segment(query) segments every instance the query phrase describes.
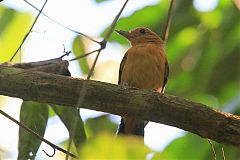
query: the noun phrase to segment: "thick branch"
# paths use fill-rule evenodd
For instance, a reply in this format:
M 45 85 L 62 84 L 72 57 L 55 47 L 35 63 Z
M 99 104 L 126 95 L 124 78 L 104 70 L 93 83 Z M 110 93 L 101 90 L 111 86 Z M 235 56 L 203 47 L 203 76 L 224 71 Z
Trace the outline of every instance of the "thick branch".
M 215 110 L 208 107 L 202 104 L 196 103 L 182 98 L 169 95 L 164 95 L 151 91 L 132 88 L 126 88 L 121 86 L 95 81 L 89 81 L 86 95 L 81 107 L 94 110 L 101 111 L 123 116 L 129 116 L 177 127 L 196 134 L 204 138 L 208 138 L 216 141 L 220 143 L 228 144 L 240 147 L 240 117 L 232 114 Z M 30 100 L 44 103 L 57 104 L 68 106 L 75 106 L 79 97 L 79 91 L 84 82 L 84 80 L 52 74 L 33 71 L 29 73 L 25 70 L 12 67 L 0 66 L 0 94 L 20 98 L 26 100 Z

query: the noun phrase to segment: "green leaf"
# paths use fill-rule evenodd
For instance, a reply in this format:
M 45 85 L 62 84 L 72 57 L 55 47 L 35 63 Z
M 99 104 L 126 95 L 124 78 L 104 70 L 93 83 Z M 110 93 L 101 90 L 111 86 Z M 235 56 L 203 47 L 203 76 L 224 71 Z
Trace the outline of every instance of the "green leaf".
M 0 38 L 3 33 L 4 33 L 5 29 L 7 29 L 7 27 L 12 20 L 13 20 L 16 13 L 13 9 L 2 7 L 0 5 L 0 23 L 1 21 L 0 26 Z
M 153 156 L 153 160 L 163 159 L 174 160 L 190 160 L 197 159 L 201 160 L 205 159 L 205 156 L 208 151 L 211 150 L 210 146 L 207 140 L 205 139 L 203 139 L 193 134 L 190 133 L 180 138 L 178 138 L 175 140 L 170 144 L 167 147 L 162 153 L 156 153 L 154 157 Z
M 156 153 L 153 158 L 152 160 L 164 159 L 171 160 L 191 160 L 195 159 L 202 160 L 214 159 L 213 151 L 212 150 L 211 145 L 208 141 L 207 139 L 204 139 L 194 134 L 190 133 L 189 133 L 184 136 L 173 141 L 160 153 Z M 222 159 L 222 152 L 221 148 L 225 149 L 224 150 L 226 159 L 229 159 L 234 160 L 239 158 L 236 158 L 240 156 L 239 148 L 234 147 L 230 146 L 226 146 L 212 141 L 210 142 L 212 143 L 216 153 L 217 159 Z
M 164 0 L 159 3 L 159 4 L 152 6 L 148 6 L 138 10 L 128 17 L 120 18 L 118 23 L 116 29 L 121 30 L 125 30 L 127 31 L 132 29 L 138 27 L 142 26 L 147 27 L 151 29 L 156 32 L 156 30 L 161 30 L 161 28 L 158 23 L 159 21 L 163 21 L 164 17 L 167 12 L 167 6 L 169 2 L 165 0 Z M 112 34 L 111 39 L 110 37 L 109 41 L 116 41 L 122 44 L 127 44 L 127 40 L 121 36 L 115 33 L 116 34 Z M 109 29 L 109 27 L 104 30 L 104 32 L 100 35 L 103 37 L 105 36 Z
M 44 135 L 48 119 L 48 105 L 34 102 L 26 101 L 24 101 L 21 107 L 20 116 L 20 122 L 22 123 L 31 129 L 36 133 L 43 137 Z M 41 140 L 38 139 L 30 133 L 20 127 L 19 130 L 18 155 L 18 159 L 35 159 L 36 154 L 41 144 Z
M 31 23 L 31 14 L 30 14 L 23 12 L 16 12 L 15 10 L 2 6 L 0 6 L 0 56 L 0 62 L 8 61 L 21 43 L 23 39 L 28 31 Z M 14 60 L 20 59 L 19 58 L 19 54 L 18 54 Z
M 74 144 L 73 142 L 70 148 L 70 152 L 75 155 L 78 156 L 79 154 L 79 150 L 82 148 L 78 148 L 78 150 Z M 62 146 L 60 147 L 67 149 L 69 145 L 69 138 L 68 138 L 64 140 L 59 143 L 58 142 L 58 146 Z M 62 157 L 64 157 L 66 156 L 64 153 Z M 75 160 L 71 158 L 69 158 L 72 160 Z M 61 159 L 61 158 L 57 158 L 60 159 Z M 63 159 L 65 158 L 62 158 Z
M 107 2 L 111 0 L 95 0 L 96 4 L 97 3 Z
M 128 160 L 146 159 L 146 155 L 151 151 L 146 147 L 144 146 L 142 138 L 134 136 L 119 136 L 117 137 L 108 133 L 102 133 L 97 136 L 89 140 L 85 145 L 80 151 L 80 159 L 86 160 L 93 159 L 130 159 Z
M 115 133 L 117 129 L 117 124 L 112 122 L 109 118 L 109 115 L 104 115 L 94 118 L 90 118 L 86 120 L 85 125 L 87 133 L 88 136 L 91 137 L 99 133 L 104 131 L 105 132 Z
M 73 51 L 75 56 L 77 57 L 82 55 L 85 54 L 85 50 L 86 52 L 85 48 L 82 38 L 80 36 L 76 36 L 74 39 L 72 46 Z M 79 64 L 82 72 L 84 74 L 88 74 L 88 73 L 90 69 L 89 70 L 89 65 L 88 65 L 86 57 L 78 59 Z
M 75 117 L 77 123 L 75 128 L 74 133 L 73 141 L 77 149 L 79 149 L 82 143 L 83 144 L 86 140 L 86 135 L 84 127 L 84 124 L 81 118 L 78 110 L 74 108 L 67 107 L 56 105 L 52 105 L 52 107 L 55 112 L 59 117 L 64 124 L 68 130 L 70 135 L 72 135 L 71 132 L 73 120 Z

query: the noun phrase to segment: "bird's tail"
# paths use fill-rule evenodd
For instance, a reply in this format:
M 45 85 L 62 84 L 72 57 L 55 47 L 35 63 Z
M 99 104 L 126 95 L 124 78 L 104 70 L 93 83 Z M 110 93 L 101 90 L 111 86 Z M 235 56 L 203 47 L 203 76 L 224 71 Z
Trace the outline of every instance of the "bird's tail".
M 121 121 L 117 132 L 118 136 L 120 134 L 130 134 L 140 136 L 144 136 L 144 128 L 146 124 L 145 123 L 143 120 L 139 120 L 128 118 L 121 118 Z

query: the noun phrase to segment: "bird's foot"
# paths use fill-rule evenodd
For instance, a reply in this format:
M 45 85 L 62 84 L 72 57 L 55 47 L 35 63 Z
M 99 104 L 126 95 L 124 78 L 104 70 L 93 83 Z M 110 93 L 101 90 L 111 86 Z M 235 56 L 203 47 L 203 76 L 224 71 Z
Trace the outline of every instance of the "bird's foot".
M 152 89 L 153 92 L 158 92 L 158 90 L 156 89 Z
M 129 88 L 129 86 L 127 82 L 123 82 L 122 81 L 121 86 L 125 89 Z

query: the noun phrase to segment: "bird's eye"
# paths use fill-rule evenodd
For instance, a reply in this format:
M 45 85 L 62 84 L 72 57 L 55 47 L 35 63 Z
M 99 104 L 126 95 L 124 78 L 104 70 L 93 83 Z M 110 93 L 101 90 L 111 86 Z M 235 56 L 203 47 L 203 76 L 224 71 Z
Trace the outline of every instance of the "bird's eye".
M 140 33 L 142 34 L 145 34 L 146 32 L 146 30 L 144 29 L 140 29 Z

